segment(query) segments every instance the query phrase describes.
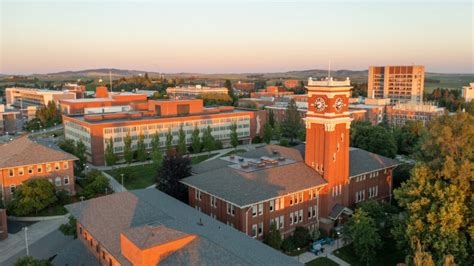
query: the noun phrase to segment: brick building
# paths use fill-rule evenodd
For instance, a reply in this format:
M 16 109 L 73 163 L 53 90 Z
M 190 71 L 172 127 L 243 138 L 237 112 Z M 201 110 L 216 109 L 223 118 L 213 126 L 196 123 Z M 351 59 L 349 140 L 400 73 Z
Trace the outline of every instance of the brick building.
M 63 115 L 65 138 L 77 141 L 82 140 L 86 147 L 88 160 L 95 165 L 101 165 L 105 164 L 104 155 L 107 142 L 112 138 L 114 145 L 114 150 L 117 155 L 122 156 L 124 149 L 124 137 L 129 133 L 132 139 L 132 148 L 135 148 L 139 136 L 143 134 L 147 149 L 151 149 L 151 141 L 154 134 L 160 134 L 160 144 L 164 149 L 166 136 L 170 129 L 173 136 L 173 146 L 178 144 L 178 132 L 182 125 L 186 135 L 186 141 L 190 146 L 192 132 L 197 127 L 202 133 L 210 125 L 214 139 L 221 141 L 227 146 L 230 141 L 230 128 L 233 123 L 237 124 L 237 132 L 241 143 L 250 143 L 252 138 L 263 133 L 263 127 L 266 118 L 265 111 L 257 110 L 241 110 L 228 106 L 205 108 L 202 100 L 196 99 L 194 100 L 151 100 L 145 103 L 134 103 L 131 111 L 123 111 L 111 113 L 97 113 L 78 116 L 74 115 Z
M 5 239 L 8 237 L 8 233 L 7 220 L 6 209 L 1 209 L 0 207 L 0 241 Z
M 391 200 L 391 183 L 392 169 L 398 164 L 394 160 L 356 148 L 349 148 L 349 133 L 351 118 L 348 109 L 348 98 L 350 94 L 350 81 L 335 81 L 331 79 L 316 81 L 310 79 L 308 83 L 308 108 L 305 120 L 306 126 L 306 144 L 292 148 L 270 145 L 235 157 L 230 156 L 207 162 L 193 167 L 194 176 L 183 179 L 182 183 L 188 186 L 189 200 L 190 205 L 214 218 L 226 223 L 255 238 L 262 239 L 273 222 L 283 235 L 288 235 L 298 226 L 303 226 L 313 230 L 319 227 L 329 229 L 340 224 L 346 215 L 350 215 L 355 204 L 367 200 Z
M 424 80 L 425 73 L 424 66 L 412 66 L 370 66 L 368 72 L 368 98 L 389 98 L 393 103 L 400 102 L 423 102 Z
M 297 261 L 270 247 L 252 239 L 229 227 L 222 224 L 164 193 L 154 189 L 144 189 L 118 193 L 66 206 L 69 211 L 77 220 L 77 228 L 78 238 L 87 249 L 87 255 L 92 254 L 102 266 L 131 265 L 141 266 L 162 264 L 167 265 L 301 265 Z M 70 265 L 79 263 L 71 260 L 62 262 Z
M 298 80 L 294 79 L 288 79 L 290 80 L 285 80 L 284 82 L 284 86 L 287 88 L 295 88 L 300 86 L 301 84 L 302 83 Z
M 32 179 L 42 178 L 48 180 L 55 185 L 57 190 L 65 190 L 71 194 L 75 194 L 74 161 L 78 159 L 70 154 L 43 145 L 30 140 L 26 135 L 1 145 L 0 146 L 0 183 L 2 191 L 2 201 L 7 202 L 13 198 L 15 190 L 24 183 Z
M 445 112 L 445 108 L 441 108 L 431 104 L 427 103 L 399 103 L 395 105 L 387 107 L 387 118 L 389 125 L 396 127 L 403 126 L 407 120 L 417 121 L 421 121 L 425 126 L 429 122 L 444 114 Z
M 251 98 L 271 97 L 281 97 L 287 95 L 292 95 L 295 93 L 291 91 L 286 91 L 286 89 L 282 87 L 278 86 L 267 86 L 265 90 L 260 90 L 255 92 L 251 92 L 250 95 Z
M 6 88 L 5 91 L 6 104 L 9 106 L 12 106 L 24 108 L 31 106 L 38 107 L 47 105 L 50 101 L 54 101 L 58 105 L 59 101 L 65 99 L 76 99 L 76 94 L 72 92 L 64 91 L 60 91 L 43 89 L 27 88 L 13 87 L 11 88 Z
M 177 87 L 171 87 L 166 89 L 168 96 L 172 98 L 196 98 L 196 97 L 204 94 L 209 95 L 209 94 L 213 95 L 218 94 L 228 95 L 228 89 L 224 87 L 209 87 L 198 85 L 193 85 L 195 86 Z

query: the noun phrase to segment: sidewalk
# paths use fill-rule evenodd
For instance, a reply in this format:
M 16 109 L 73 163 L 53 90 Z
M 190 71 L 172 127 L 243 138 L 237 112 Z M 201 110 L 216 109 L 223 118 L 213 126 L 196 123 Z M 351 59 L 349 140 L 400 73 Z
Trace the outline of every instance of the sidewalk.
M 28 227 L 27 233 L 28 241 L 29 246 L 41 239 L 50 233 L 58 229 L 60 225 L 68 222 L 68 215 L 64 215 L 63 217 L 57 219 L 38 222 Z M 26 248 L 25 239 L 25 234 L 24 229 L 15 234 L 9 234 L 7 239 L 3 241 L 0 241 L 0 266 L 11 257 L 15 255 Z
M 110 186 L 114 192 L 120 192 L 127 191 L 127 189 L 123 186 L 113 177 L 104 171 L 102 171 L 102 174 L 108 178 Z
M 304 264 L 309 262 L 317 258 L 324 257 L 330 259 L 338 264 L 342 266 L 349 266 L 351 265 L 334 255 L 333 254 L 334 251 L 344 246 L 343 242 L 341 239 L 337 239 L 332 245 L 324 245 L 324 252 L 318 255 L 313 254 L 315 253 L 307 252 L 303 253 L 299 255 L 299 262 L 303 263 Z M 292 257 L 296 260 L 298 260 L 298 256 L 296 256 Z

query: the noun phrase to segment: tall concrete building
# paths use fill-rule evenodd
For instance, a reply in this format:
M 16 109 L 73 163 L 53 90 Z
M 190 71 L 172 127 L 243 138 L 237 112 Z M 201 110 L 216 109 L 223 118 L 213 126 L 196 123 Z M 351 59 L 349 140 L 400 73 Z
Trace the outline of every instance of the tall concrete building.
M 369 67 L 368 78 L 368 98 L 390 98 L 392 103 L 397 102 L 422 102 L 423 98 L 424 82 L 424 66 L 417 66 L 414 65 L 410 66 L 373 66 Z

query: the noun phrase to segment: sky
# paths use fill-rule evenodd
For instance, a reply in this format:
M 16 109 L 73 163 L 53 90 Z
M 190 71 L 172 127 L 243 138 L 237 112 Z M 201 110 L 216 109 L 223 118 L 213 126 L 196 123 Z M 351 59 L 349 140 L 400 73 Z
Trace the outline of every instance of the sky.
M 0 0 L 0 74 L 28 74 L 99 68 L 114 68 L 173 73 L 181 72 L 208 73 L 277 72 L 311 69 L 327 69 L 330 61 L 331 69 L 363 70 L 371 65 L 416 64 L 424 65 L 428 72 L 461 73 L 474 73 L 473 1 L 382 1 L 192 1 L 91 1 L 44 1 Z

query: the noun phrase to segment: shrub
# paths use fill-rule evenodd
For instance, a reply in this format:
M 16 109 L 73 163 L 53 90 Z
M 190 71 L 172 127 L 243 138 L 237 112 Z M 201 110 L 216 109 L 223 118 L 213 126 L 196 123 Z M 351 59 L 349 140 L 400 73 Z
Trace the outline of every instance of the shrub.
M 262 138 L 260 136 L 256 136 L 252 139 L 252 143 L 256 144 L 261 143 L 262 143 Z
M 296 246 L 296 248 L 303 248 L 310 244 L 311 240 L 311 236 L 308 229 L 304 227 L 296 227 L 294 232 L 293 234 L 294 242 Z
M 282 138 L 280 141 L 279 145 L 282 146 L 286 147 L 289 146 L 289 141 L 286 139 Z
M 295 239 L 291 236 L 284 239 L 281 245 L 282 250 L 288 253 L 293 251 L 296 250 L 296 246 L 294 240 Z

